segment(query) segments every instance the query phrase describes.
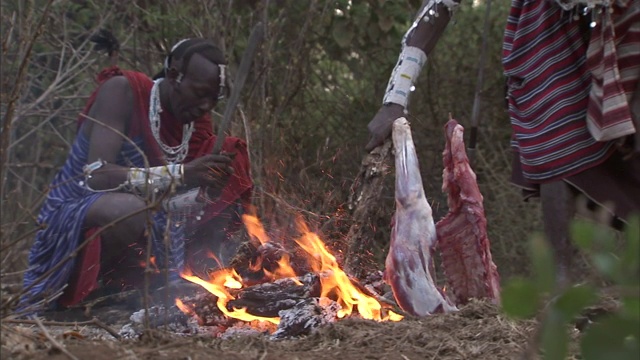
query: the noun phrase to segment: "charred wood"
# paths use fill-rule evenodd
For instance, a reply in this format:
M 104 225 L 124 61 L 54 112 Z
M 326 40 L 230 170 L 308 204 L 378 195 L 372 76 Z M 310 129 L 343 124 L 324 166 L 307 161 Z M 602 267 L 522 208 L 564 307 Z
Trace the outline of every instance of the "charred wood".
M 295 279 L 291 278 L 280 279 L 273 282 L 265 283 L 252 286 L 243 289 L 238 292 L 236 299 L 231 301 L 227 304 L 227 308 L 246 308 L 247 312 L 256 316 L 271 317 L 277 317 L 280 311 L 292 308 L 301 300 L 320 296 L 320 279 L 318 275 L 311 273 Z
M 384 180 L 391 166 L 391 153 L 392 143 L 390 139 L 383 144 L 365 156 L 362 161 L 360 170 L 351 188 L 351 194 L 348 207 L 353 211 L 353 223 L 350 228 L 347 237 L 347 249 L 345 259 L 345 271 L 357 278 L 362 278 L 372 270 L 372 256 L 370 251 L 375 237 L 375 221 L 380 215 L 380 207 L 383 191 Z

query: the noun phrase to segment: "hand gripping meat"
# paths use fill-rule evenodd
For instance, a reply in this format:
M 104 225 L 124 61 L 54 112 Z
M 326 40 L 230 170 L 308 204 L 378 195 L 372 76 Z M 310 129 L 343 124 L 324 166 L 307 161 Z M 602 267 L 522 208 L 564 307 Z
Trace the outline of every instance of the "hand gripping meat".
M 393 125 L 392 136 L 395 152 L 395 162 L 396 172 L 395 193 L 396 205 L 390 247 L 385 264 L 385 279 L 392 288 L 395 300 L 404 311 L 417 316 L 423 316 L 437 312 L 456 310 L 453 306 L 448 303 L 435 285 L 429 270 L 431 263 L 431 252 L 436 242 L 436 231 L 432 214 L 432 210 L 427 201 L 422 183 L 417 156 L 412 138 L 411 131 L 408 121 L 404 118 L 398 118 Z

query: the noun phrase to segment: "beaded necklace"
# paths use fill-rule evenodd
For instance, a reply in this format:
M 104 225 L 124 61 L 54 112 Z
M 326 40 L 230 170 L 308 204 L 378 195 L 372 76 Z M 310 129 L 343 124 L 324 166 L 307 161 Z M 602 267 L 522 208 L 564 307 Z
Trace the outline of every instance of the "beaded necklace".
M 162 111 L 159 93 L 159 84 L 163 81 L 163 77 L 154 81 L 154 84 L 151 90 L 149 113 L 149 117 L 150 125 L 153 136 L 165 155 L 167 162 L 175 164 L 180 163 L 186 158 L 189 148 L 189 141 L 194 130 L 194 122 L 183 125 L 183 131 L 181 144 L 174 146 L 169 146 L 162 141 L 160 134 L 160 125 L 161 127 L 160 114 Z

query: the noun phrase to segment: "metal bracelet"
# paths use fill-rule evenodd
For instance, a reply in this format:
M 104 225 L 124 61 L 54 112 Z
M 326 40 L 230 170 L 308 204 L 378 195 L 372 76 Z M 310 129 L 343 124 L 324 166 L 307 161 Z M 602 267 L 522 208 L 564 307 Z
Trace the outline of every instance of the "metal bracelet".
M 92 173 L 107 164 L 107 162 L 99 159 L 91 163 L 83 166 L 84 181 L 80 181 L 79 185 L 90 191 L 99 193 L 100 192 L 106 192 L 117 191 L 123 188 L 127 184 L 121 184 L 114 188 L 108 189 L 102 189 L 100 190 L 91 188 L 89 182 L 92 177 Z
M 184 170 L 182 164 L 168 164 L 168 165 L 146 168 L 130 168 L 128 174 L 127 185 L 134 191 L 141 193 L 148 191 L 155 193 L 166 190 L 172 185 L 178 186 L 183 184 L 183 176 Z

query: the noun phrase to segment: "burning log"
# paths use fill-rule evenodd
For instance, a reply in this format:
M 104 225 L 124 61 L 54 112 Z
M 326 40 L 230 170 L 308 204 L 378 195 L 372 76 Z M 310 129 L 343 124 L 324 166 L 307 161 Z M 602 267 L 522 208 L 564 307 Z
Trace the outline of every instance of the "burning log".
M 230 311 L 233 308 L 246 308 L 247 312 L 253 315 L 264 317 L 275 317 L 279 316 L 279 312 L 285 310 L 295 307 L 300 301 L 320 296 L 321 290 L 319 276 L 309 272 L 307 275 L 296 278 L 287 278 L 279 279 L 273 282 L 260 284 L 241 289 L 237 294 L 236 299 L 228 302 L 227 307 Z
M 294 269 L 299 273 L 306 273 L 311 271 L 306 260 L 306 256 L 298 251 L 292 251 L 285 249 L 282 244 L 268 240 L 265 233 L 260 241 L 253 235 L 252 240 L 243 244 L 239 249 L 235 256 L 231 261 L 229 267 L 235 269 L 244 278 L 247 285 L 253 285 L 271 281 L 275 278 L 280 277 L 295 277 L 296 273 L 286 269 Z M 255 220 L 251 220 L 253 226 L 257 226 Z M 282 266 L 283 260 L 287 266 Z M 247 216 L 245 216 L 245 221 L 248 221 Z
M 427 201 L 423 187 L 420 173 L 418 160 L 408 121 L 404 118 L 399 118 L 394 122 L 392 135 L 395 152 L 396 174 L 396 185 L 395 190 L 396 208 L 389 252 L 386 259 L 385 278 L 392 288 L 395 300 L 403 310 L 413 315 L 422 316 L 441 311 L 452 311 L 456 308 L 449 304 L 435 285 L 429 269 L 432 262 L 431 253 L 436 241 L 436 231 L 432 215 L 432 211 Z
M 496 266 L 492 260 L 486 228 L 486 219 L 483 206 L 483 199 L 476 181 L 476 176 L 470 166 L 465 150 L 463 139 L 463 127 L 451 118 L 445 126 L 446 146 L 443 152 L 443 161 L 444 165 L 442 190 L 448 194 L 449 213 L 435 225 L 438 236 L 438 248 L 441 254 L 442 266 L 456 304 L 463 304 L 468 302 L 470 298 L 487 298 L 499 303 L 500 299 L 499 277 Z

